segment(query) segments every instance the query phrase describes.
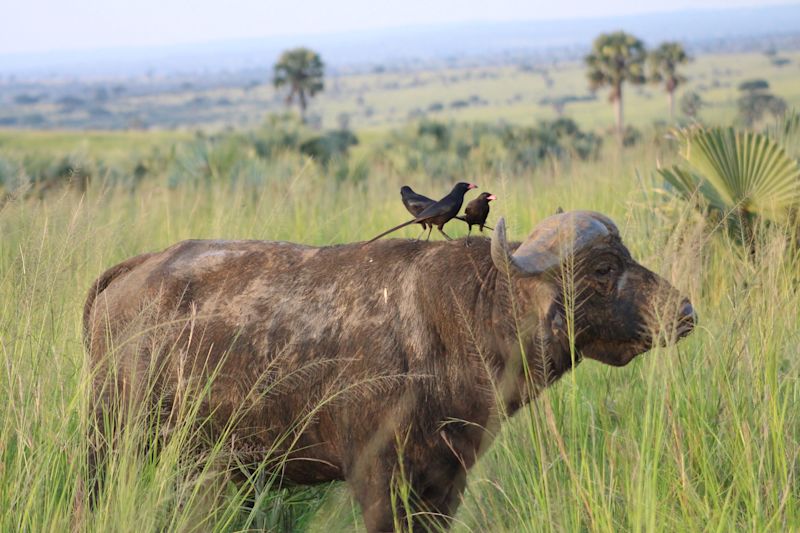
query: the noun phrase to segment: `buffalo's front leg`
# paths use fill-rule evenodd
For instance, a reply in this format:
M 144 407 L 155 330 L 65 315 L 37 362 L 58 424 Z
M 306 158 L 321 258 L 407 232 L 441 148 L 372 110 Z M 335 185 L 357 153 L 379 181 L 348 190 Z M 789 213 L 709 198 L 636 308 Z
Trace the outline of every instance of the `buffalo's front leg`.
M 369 533 L 391 532 L 395 531 L 395 517 L 392 507 L 390 487 L 390 480 L 381 474 L 357 479 L 349 479 L 348 481 L 361 508 L 365 527 Z

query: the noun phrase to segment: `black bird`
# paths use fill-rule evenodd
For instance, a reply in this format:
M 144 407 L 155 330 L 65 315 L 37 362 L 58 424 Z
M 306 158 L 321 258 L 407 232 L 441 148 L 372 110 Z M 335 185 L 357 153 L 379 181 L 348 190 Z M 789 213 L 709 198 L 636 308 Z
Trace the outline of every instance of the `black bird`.
M 401 189 L 401 196 L 404 205 L 409 212 L 416 217 L 426 208 L 435 203 L 435 200 L 415 192 L 408 186 L 403 186 Z M 423 232 L 431 226 L 426 222 L 418 222 L 423 228 Z M 459 215 L 454 218 L 468 223 L 466 217 Z M 492 227 L 484 224 L 485 228 L 492 230 Z
M 408 186 L 403 186 L 400 191 L 403 204 L 409 212 L 416 217 L 426 208 L 435 203 L 435 200 L 423 195 L 417 193 Z M 419 222 L 423 229 L 423 233 L 429 226 L 428 222 Z
M 454 187 L 450 193 L 438 201 L 430 205 L 421 211 L 414 219 L 394 227 L 380 234 L 367 242 L 368 244 L 380 238 L 401 228 L 414 223 L 421 223 L 425 222 L 429 227 L 428 239 L 434 225 L 436 226 L 446 239 L 452 240 L 443 230 L 444 225 L 456 216 L 460 210 L 463 203 L 463 197 L 467 191 L 477 187 L 476 185 L 459 181 Z
M 468 203 L 465 212 L 464 220 L 469 226 L 467 239 L 464 244 L 469 245 L 469 237 L 471 233 L 471 229 L 473 225 L 478 225 L 482 233 L 490 210 L 489 202 L 496 199 L 496 196 L 488 192 L 482 192 L 479 196 Z

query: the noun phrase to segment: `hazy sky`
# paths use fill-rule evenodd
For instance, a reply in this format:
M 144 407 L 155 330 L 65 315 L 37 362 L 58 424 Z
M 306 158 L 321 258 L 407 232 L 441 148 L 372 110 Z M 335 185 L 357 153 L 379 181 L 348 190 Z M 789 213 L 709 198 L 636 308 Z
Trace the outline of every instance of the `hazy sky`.
M 182 2 L 162 0 L 5 0 L 0 15 L 0 54 L 24 52 L 188 43 L 283 35 L 329 33 L 423 24 L 489 20 L 521 20 L 604 16 L 687 9 L 787 4 L 796 4 L 797 0 L 644 0 L 383 0 L 193 0 Z

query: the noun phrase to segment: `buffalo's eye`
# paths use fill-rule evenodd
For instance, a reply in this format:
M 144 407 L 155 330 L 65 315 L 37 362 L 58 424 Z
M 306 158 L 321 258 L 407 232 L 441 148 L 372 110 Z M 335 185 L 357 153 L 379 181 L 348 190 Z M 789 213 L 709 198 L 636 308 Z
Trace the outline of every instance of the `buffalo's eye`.
M 594 273 L 598 276 L 606 276 L 611 273 L 613 269 L 612 265 L 608 264 L 604 264 L 599 266 L 595 268 Z

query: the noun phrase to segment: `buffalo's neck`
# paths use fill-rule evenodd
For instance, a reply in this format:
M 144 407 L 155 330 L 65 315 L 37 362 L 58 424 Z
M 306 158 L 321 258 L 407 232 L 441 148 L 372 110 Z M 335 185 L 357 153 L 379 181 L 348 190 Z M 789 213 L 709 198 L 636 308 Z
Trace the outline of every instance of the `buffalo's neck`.
M 537 311 L 522 318 L 521 301 L 512 291 L 513 280 L 495 267 L 491 259 L 489 240 L 474 238 L 472 246 L 466 247 L 453 243 L 437 243 L 441 251 L 424 269 L 423 298 L 429 323 L 435 324 L 443 351 L 455 364 L 462 365 L 465 374 L 471 382 L 468 390 L 481 390 L 484 395 L 484 403 L 491 404 L 490 410 L 511 413 L 533 398 L 539 390 L 559 377 L 566 370 L 549 359 L 555 354 L 555 362 L 561 359 L 560 347 L 553 345 L 553 340 Z
M 542 389 L 555 382 L 573 366 L 567 337 L 560 329 L 563 324 L 555 315 L 561 309 L 554 297 L 553 290 L 545 281 L 537 282 L 528 281 L 522 289 L 510 275 L 491 268 L 492 283 L 486 285 L 481 300 L 487 302 L 485 313 L 491 314 L 476 322 L 491 325 L 482 331 L 482 337 L 492 341 L 488 344 L 487 357 L 494 362 L 492 378 L 497 395 L 507 414 L 512 414 L 520 407 L 533 400 Z

